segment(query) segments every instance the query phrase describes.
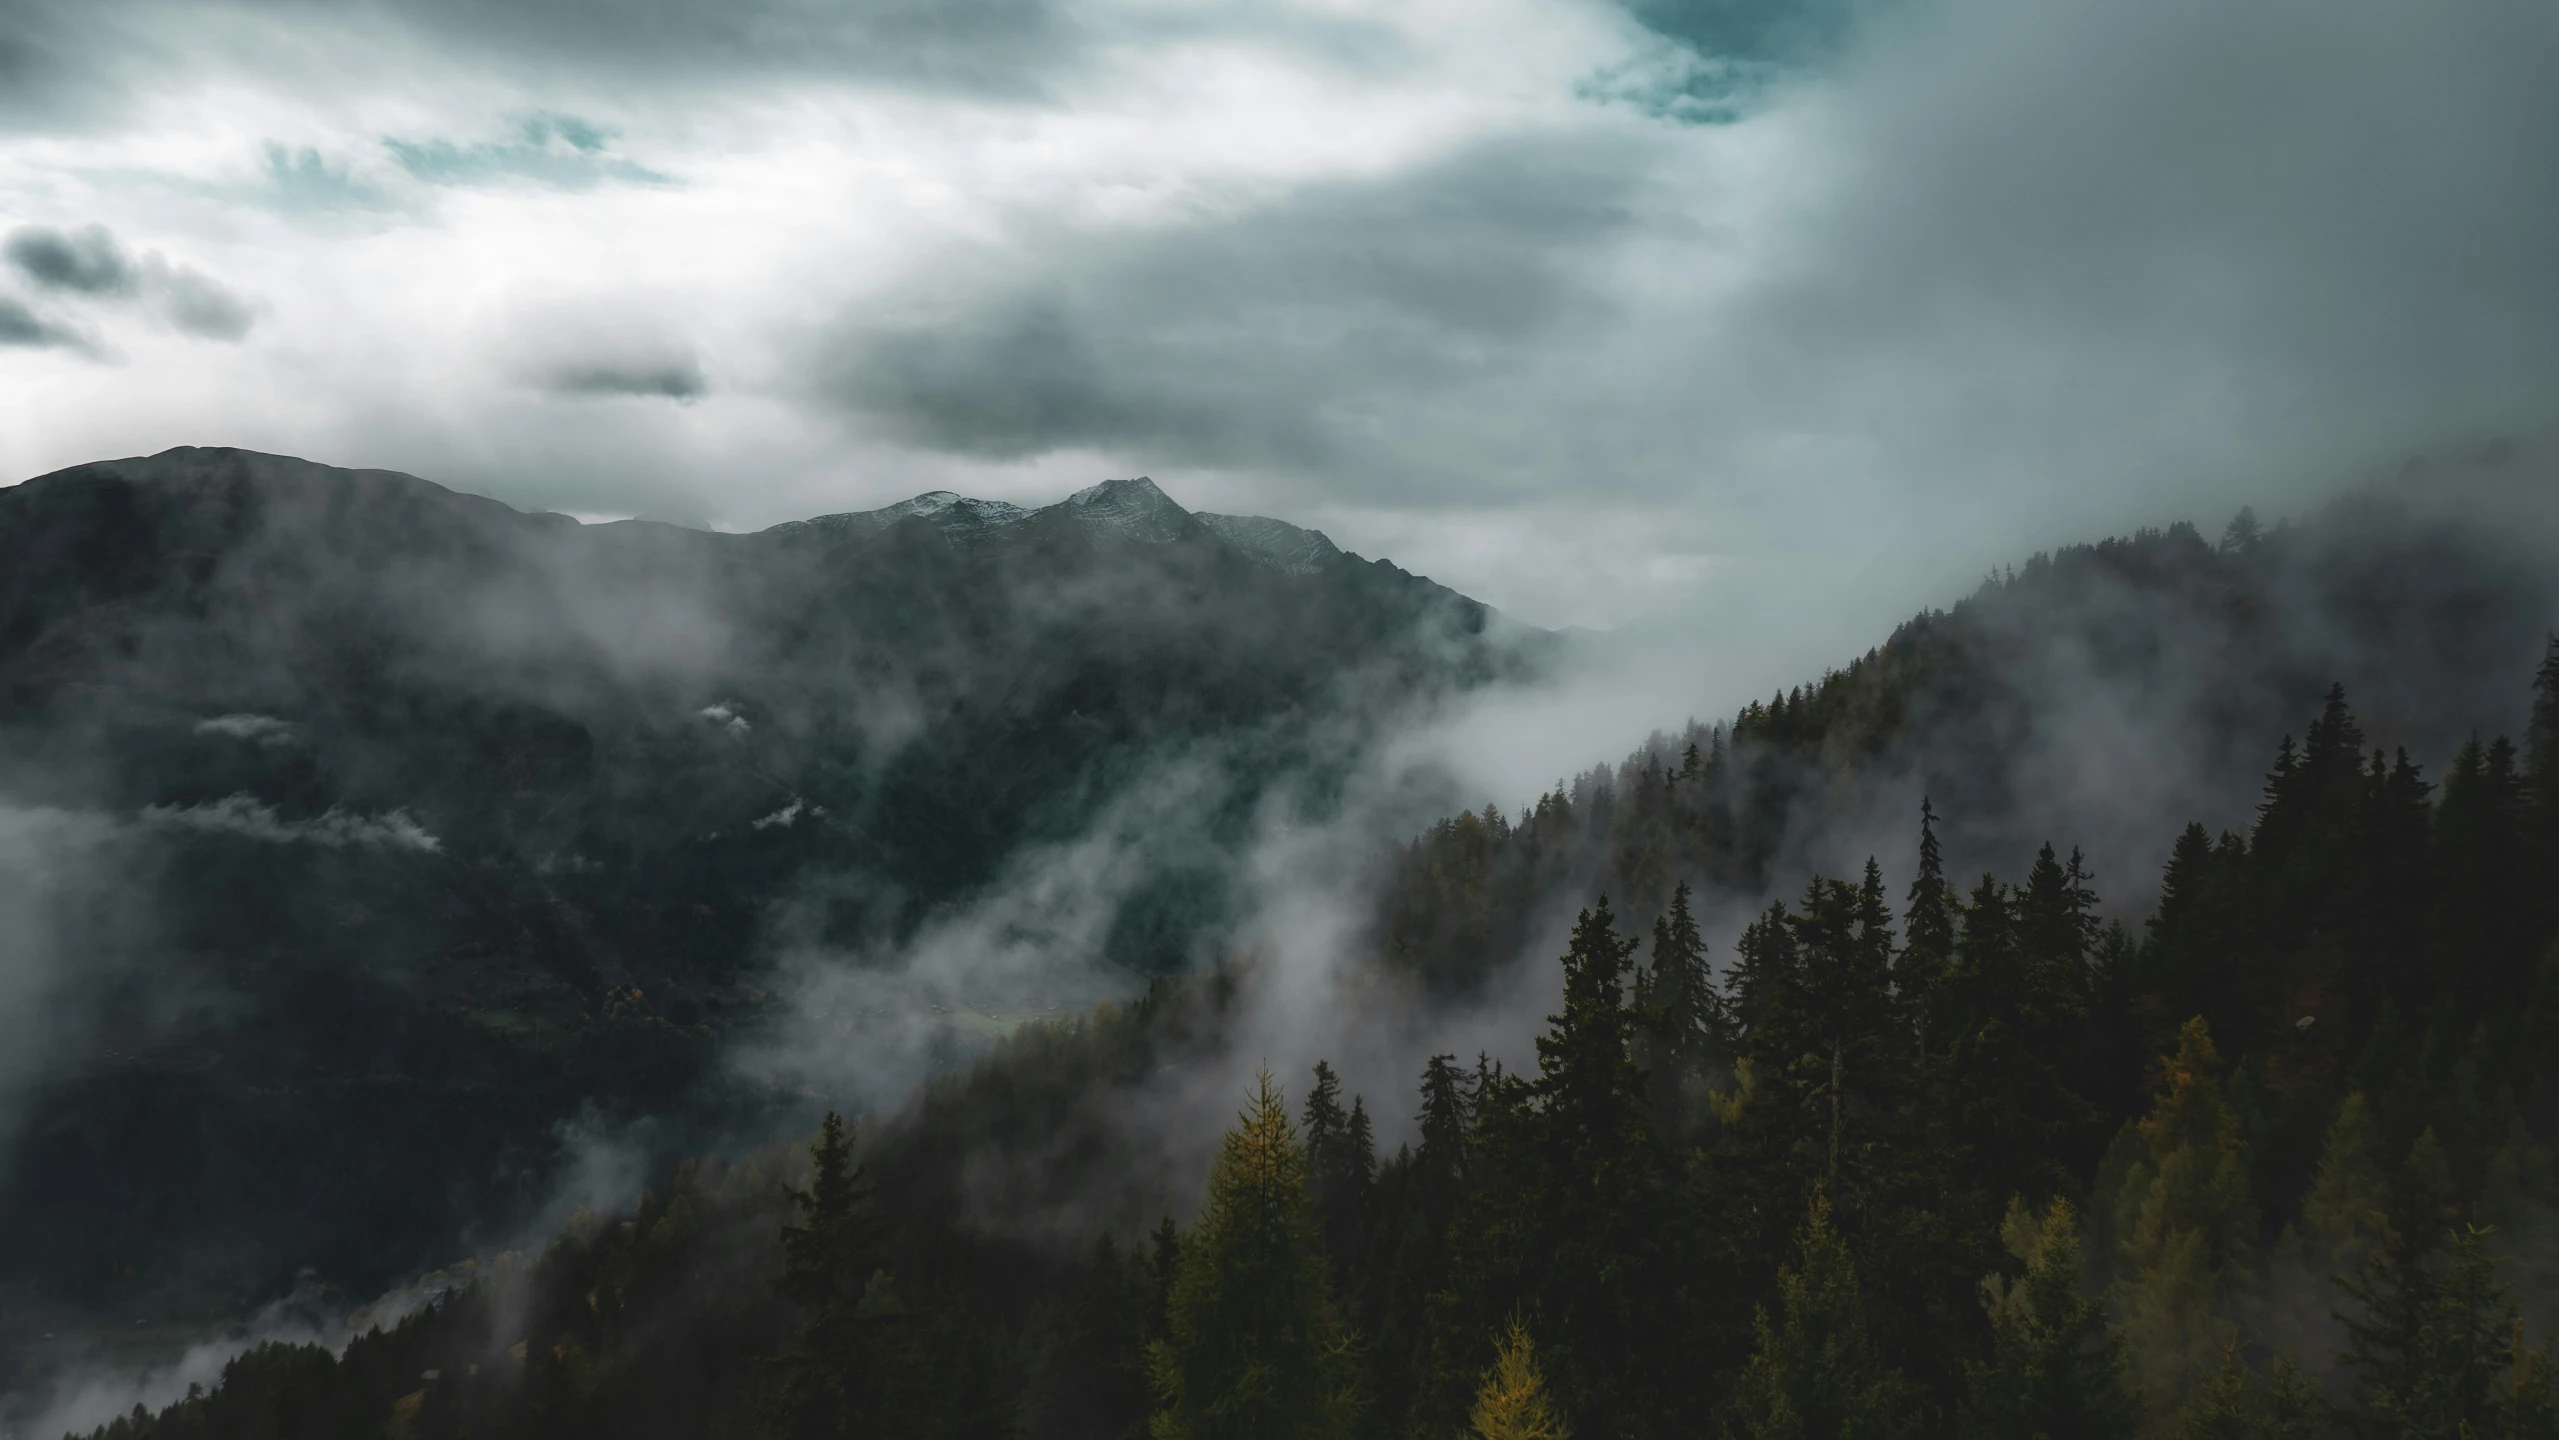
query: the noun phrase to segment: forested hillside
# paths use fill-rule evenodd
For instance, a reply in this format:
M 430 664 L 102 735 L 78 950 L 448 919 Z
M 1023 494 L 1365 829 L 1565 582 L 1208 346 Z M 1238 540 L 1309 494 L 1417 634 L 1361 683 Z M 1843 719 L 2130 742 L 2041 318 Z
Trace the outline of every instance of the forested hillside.
M 371 1291 L 525 1225 L 561 1181 L 565 1126 L 639 1126 L 668 1146 L 815 1117 L 794 1089 L 739 1077 L 733 1050 L 791 1014 L 774 971 L 784 954 L 893 955 L 920 924 L 1001 884 L 1013 858 L 1132 809 L 1124 883 L 1084 888 L 1096 940 L 1049 968 L 897 999 L 964 1056 L 953 1012 L 1077 1007 L 1211 952 L 1235 905 L 1226 882 L 1259 805 L 1284 792 L 1319 804 L 1393 715 L 1535 665 L 1547 639 L 1447 590 L 1277 521 L 1189 514 L 1145 480 L 1113 481 L 1038 512 L 944 494 L 741 536 L 524 513 L 412 477 L 229 450 L 188 450 L 76 468 L 0 490 L 0 848 L 0 971 L 17 997 L 0 1022 L 0 1374 L 90 1313 L 207 1319 L 256 1307 L 306 1272 Z M 1148 791 L 1178 777 L 1178 808 Z
M 2085 850 L 2126 917 L 2146 908 L 2177 833 L 2191 819 L 2239 828 L 2263 768 L 2267 738 L 2297 725 L 2340 682 L 2354 695 L 2372 740 L 2441 766 L 2468 737 L 2520 725 L 2524 698 L 2507 678 L 2534 665 L 2559 597 L 2549 562 L 2484 525 L 2366 496 L 2269 530 L 2244 511 L 2216 545 L 2186 524 L 2035 556 L 1947 610 L 1922 613 L 1847 665 L 1716 723 L 1661 735 L 1621 763 L 1585 771 L 1514 816 L 1493 808 L 1448 819 L 1404 849 L 1382 878 L 1375 903 L 1378 946 L 1441 992 L 1462 992 L 1563 931 L 1575 909 L 1603 890 L 1641 927 L 1666 908 L 1677 883 L 1694 884 L 1702 907 L 1724 916 L 1816 871 L 1851 871 L 1869 854 L 1908 855 L 1908 816 L 1933 797 L 1953 869 L 2014 868 L 2055 836 Z
M 2559 1434 L 2549 1339 L 2559 1056 L 2559 639 L 2510 680 L 2526 730 L 2464 743 L 2438 777 L 2372 736 L 2339 686 L 2271 754 L 2245 831 L 2184 830 L 2140 924 L 2111 923 L 2066 835 L 2009 878 L 1948 873 L 1933 804 L 1919 813 L 1916 873 L 1890 890 L 1873 863 L 1764 908 L 1727 956 L 1709 954 L 1682 883 L 1645 930 L 1623 931 L 1606 896 L 1590 896 L 1562 953 L 1562 1000 L 1523 1069 L 1415 1053 L 1416 1094 L 1345 1098 L 1327 1066 L 1290 1095 L 1268 1075 L 1242 1102 L 1193 1215 L 1096 1225 L 1080 1254 L 1059 1254 L 970 1219 L 970 1155 L 1005 1132 L 1057 1132 L 1215 1040 L 1233 977 L 1161 982 L 1141 1005 L 1028 1029 L 859 1144 L 832 1120 L 803 1160 L 679 1169 L 622 1219 L 583 1217 L 537 1260 L 504 1259 L 437 1306 L 347 1350 L 255 1349 L 211 1393 L 112 1425 L 104 1435 L 1483 1436 L 2545 1436 Z M 1370 1104 L 1414 1111 L 1415 1141 L 1376 1155 Z

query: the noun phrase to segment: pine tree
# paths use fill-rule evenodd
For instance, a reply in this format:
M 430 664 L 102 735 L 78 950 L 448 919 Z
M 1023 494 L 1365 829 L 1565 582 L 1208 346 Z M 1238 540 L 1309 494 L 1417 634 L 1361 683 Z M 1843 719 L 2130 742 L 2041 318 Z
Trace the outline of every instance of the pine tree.
M 1467 1131 L 1471 1121 L 1466 1076 L 1455 1067 L 1453 1055 L 1435 1054 L 1427 1060 L 1421 1083 L 1422 1107 L 1417 1118 L 1420 1141 L 1419 1158 L 1424 1171 L 1450 1181 L 1452 1199 L 1456 1188 L 1464 1185 L 1466 1174 Z
M 1500 1344 L 1494 1365 L 1485 1372 L 1470 1415 L 1471 1429 L 1477 1440 L 1570 1440 L 1571 1429 L 1548 1394 L 1526 1325 L 1514 1315 Z
M 2356 1434 L 2396 1440 L 2468 1440 L 2472 1437 L 2550 1435 L 2552 1418 L 2548 1355 L 2525 1344 L 2521 1319 L 2485 1250 L 2485 1231 L 2460 1225 L 2426 1240 L 2396 1239 L 2346 1291 L 2364 1305 L 2363 1315 L 2348 1321 L 2349 1349 L 2339 1358 L 2355 1379 L 2347 1415 Z M 2410 1225 L 2422 1223 L 2422 1205 L 2404 1217 Z
M 2530 859 L 2541 875 L 2559 872 L 2559 634 L 2551 635 L 2534 678 L 2533 699 L 2526 735 L 2525 756 L 2533 816 L 2533 852 Z M 2546 933 L 2559 922 L 2559 894 L 2547 893 L 2559 887 L 2544 887 L 2537 919 Z
M 1933 805 L 1924 797 L 1917 870 L 1908 891 L 1904 922 L 1904 946 L 1895 966 L 1894 983 L 1913 1031 L 1917 1056 L 1926 1057 L 1934 1037 L 1934 996 L 1954 954 L 1953 894 L 1945 879 L 1940 844 L 1935 833 Z
M 1879 877 L 1871 863 L 1860 886 L 1817 876 L 1807 887 L 1800 912 L 1777 907 L 1746 938 L 1744 981 L 1756 991 L 1757 1014 L 1744 1048 L 1754 1064 L 1754 1109 L 1766 1139 L 1789 1153 L 1800 1177 L 1840 1193 L 1855 1186 L 1871 1160 L 1871 1118 L 1894 1110 L 1908 1086 L 1912 1049 L 1892 985 L 1893 937 Z
M 1657 1134 L 1674 1143 L 1686 1137 L 1691 1127 L 1692 1093 L 1706 1081 L 1711 1064 L 1729 1054 L 1731 1039 L 1722 1001 L 1706 958 L 1706 946 L 1690 909 L 1690 888 L 1683 882 L 1676 888 L 1670 909 L 1655 921 L 1651 966 L 1637 977 L 1636 1014 Z
M 811 1148 L 813 1171 L 809 1186 L 789 1192 L 800 1222 L 782 1227 L 783 1269 L 773 1288 L 799 1311 L 803 1321 L 790 1346 L 767 1362 L 772 1383 L 760 1412 L 767 1433 L 785 1440 L 830 1440 L 857 1435 L 875 1435 L 892 1410 L 897 1386 L 892 1347 L 877 1306 L 864 1307 L 880 1279 L 885 1246 L 865 1172 L 852 1158 L 852 1145 L 840 1116 L 829 1111 Z
M 2483 747 L 2474 739 L 2462 747 L 2446 777 L 2437 817 L 2437 911 L 2431 931 L 2435 940 L 2433 973 L 2442 976 L 2467 1019 L 2484 1018 L 2527 999 L 2533 975 L 2536 897 L 2528 866 L 2525 792 L 2511 743 L 2501 736 Z
M 2554 1424 L 2548 1354 L 2526 1344 L 2520 1316 L 2486 1252 L 2487 1231 L 2450 1220 L 2450 1185 L 2444 1151 L 2430 1130 L 2421 1134 L 2393 1181 L 2387 1228 L 2360 1265 L 2339 1287 L 2356 1312 L 2341 1315 L 2348 1342 L 2338 1361 L 2352 1379 L 2345 1416 L 2355 1435 L 2403 1440 L 2464 1440 L 2473 1436 L 2550 1435 Z
M 2380 1161 L 2381 1139 L 2362 1092 L 2349 1093 L 2328 1130 L 2310 1190 L 2304 1201 L 2303 1218 L 2308 1239 L 2333 1274 L 2352 1274 L 2361 1269 L 2388 1229 L 2389 1192 L 2386 1173 Z
M 1297 1440 L 1343 1434 L 1356 1410 L 1352 1353 L 1334 1312 L 1307 1196 L 1307 1160 L 1279 1090 L 1266 1070 L 1259 1075 L 1251 1102 L 1224 1139 L 1210 1177 L 1208 1196 L 1175 1276 L 1167 1339 L 1154 1346 L 1151 1366 L 1158 1402 L 1152 1429 L 1155 1440 Z
M 2012 1283 L 1997 1275 L 1984 1282 L 1985 1303 L 1992 1319 L 1992 1359 L 1969 1365 L 1967 1393 L 1959 1430 L 1966 1440 L 2041 1440 L 2045 1437 L 2079 1437 L 2083 1440 L 2130 1440 L 2140 1413 L 2128 1390 L 2120 1343 L 2110 1332 L 2103 1306 L 2081 1295 L 2081 1258 L 2076 1215 L 2066 1198 L 2056 1198 L 2040 1218 L 2015 1201 L 2001 1230 L 2009 1252 L 2026 1265 L 2023 1278 Z
M 1873 1353 L 1854 1267 L 1844 1243 L 1831 1225 L 1827 1200 L 1817 1195 L 1797 1240 L 1799 1266 L 1780 1270 L 1774 1315 L 1763 1305 L 1754 1319 L 1755 1350 L 1736 1382 L 1727 1429 L 1733 1440 L 1887 1440 L 1913 1431 L 1909 1388 L 1898 1373 L 1883 1365 Z
M 2534 678 L 2533 701 L 2527 731 L 2526 758 L 2535 798 L 2547 822 L 2559 815 L 2559 632 L 2549 636 Z
M 2136 1380 L 2154 1414 L 2174 1414 L 2235 1336 L 2224 1305 L 2252 1262 L 2257 1213 L 2250 1193 L 2247 1145 L 2220 1085 L 2221 1061 L 2204 1021 L 2195 1018 L 2182 1027 L 2177 1051 L 2166 1066 L 2165 1085 L 2150 1114 L 2136 1124 L 2140 1155 L 2111 1200 L 2114 1233 L 2124 1236 L 2122 1261 L 2130 1276 L 2125 1332 Z
M 1375 1167 L 1372 1127 L 1362 1102 L 1355 1096 L 1350 1111 L 1341 1108 L 1339 1079 L 1328 1062 L 1319 1060 L 1303 1111 L 1304 1137 L 1309 1166 L 1309 1191 L 1321 1241 L 1331 1264 L 1338 1293 L 1350 1294 L 1365 1241 L 1365 1218 Z
M 2313 1440 L 2320 1432 L 2320 1400 L 2288 1355 L 2279 1357 L 2262 1386 L 2236 1343 L 2225 1346 L 2219 1369 L 2199 1390 L 2177 1421 L 2176 1440 Z
M 1986 875 L 1966 905 L 1955 957 L 1940 992 L 1946 1049 L 1939 1068 L 1945 1095 L 1944 1126 L 1962 1157 L 1961 1171 L 1997 1205 L 2000 1197 L 2022 1194 L 2039 1203 L 2067 1183 L 2066 1163 L 2095 1129 L 2097 1113 L 2078 1092 L 2066 1063 L 2082 1042 L 2087 1022 L 2084 959 L 2087 933 L 2078 883 L 2046 844 L 2024 895 L 2010 893 Z
M 1145 1440 L 1150 1407 L 1147 1360 L 1153 1281 L 1143 1256 L 1124 1256 L 1110 1234 L 1100 1236 L 1074 1285 L 1060 1303 L 1044 1309 L 1035 1322 L 1023 1406 L 1024 1440 Z

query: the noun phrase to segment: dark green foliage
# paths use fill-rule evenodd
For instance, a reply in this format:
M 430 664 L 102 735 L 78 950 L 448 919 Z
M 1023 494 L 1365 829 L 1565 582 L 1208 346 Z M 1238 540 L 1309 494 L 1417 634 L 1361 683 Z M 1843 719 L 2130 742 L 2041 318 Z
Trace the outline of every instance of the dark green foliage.
M 2014 882 L 1985 875 L 1959 898 L 1941 873 L 1963 815 L 1922 808 L 1916 878 L 1896 918 L 1879 864 L 1772 905 L 1733 866 L 1785 818 L 1782 756 L 1854 760 L 1858 738 L 1891 733 L 1892 665 L 1954 664 L 1921 646 L 1768 704 L 1603 783 L 1561 788 L 1515 826 L 1490 813 L 1452 821 L 1404 856 L 1387 900 L 1380 969 L 1458 986 L 1447 936 L 1502 945 L 1512 901 L 1556 876 L 1646 878 L 1647 958 L 1605 900 L 1580 914 L 1532 1073 L 1421 1056 L 1411 1141 L 1378 1164 L 1364 1106 L 1319 1065 L 1297 1135 L 1267 1089 L 1220 1159 L 1198 1228 L 1181 1234 L 1125 1119 L 1223 1045 L 1239 976 L 1215 970 L 1071 1023 L 1030 1025 L 871 1130 L 869 1206 L 839 1128 L 823 1131 L 798 1189 L 701 1167 L 651 1192 L 625 1222 L 581 1218 L 552 1249 L 345 1353 L 254 1351 L 221 1388 L 117 1432 L 253 1436 L 284 1413 L 307 1434 L 745 1436 L 757 1415 L 827 1434 L 872 1395 L 865 1433 L 893 1437 L 1295 1434 L 1450 1440 L 1514 1322 L 1528 1335 L 1559 1418 L 1585 1440 L 1741 1435 L 2301 1440 L 2332 1435 L 2550 1437 L 2555 1417 L 2545 1335 L 2559 1099 L 2559 924 L 2536 852 L 2550 741 L 2470 746 L 2434 795 L 2392 723 L 2367 725 L 2323 679 L 2305 743 L 2280 747 L 2246 833 L 2178 837 L 2152 914 L 2107 922 L 2078 852 L 2020 843 Z M 1699 921 L 1757 910 L 1716 982 Z M 2212 567 L 2262 563 L 2290 543 L 2280 530 L 2209 552 Z M 2559 710 L 2558 648 L 2537 679 L 2536 726 Z
M 2218 1371 L 2178 1418 L 2175 1440 L 2311 1440 L 2327 1433 L 2318 1396 L 2288 1355 L 2279 1357 L 2262 1380 L 2234 1344 L 2225 1348 Z
M 557 1184 L 557 1127 L 592 1103 L 614 1129 L 647 1116 L 670 1147 L 767 1127 L 799 1104 L 721 1064 L 726 1048 L 776 1018 L 775 953 L 898 946 L 934 911 L 981 895 L 1020 846 L 1072 837 L 1176 754 L 1196 769 L 1180 822 L 1111 917 L 1106 958 L 1144 973 L 1185 967 L 1233 922 L 1232 870 L 1272 786 L 1336 787 L 1391 710 L 1532 667 L 1554 644 L 1441 587 L 1305 535 L 1312 569 L 1274 567 L 1136 480 L 1109 493 L 1150 513 L 1161 543 L 1138 540 L 1070 505 L 992 529 L 972 504 L 927 516 L 845 515 L 734 536 L 644 522 L 583 526 L 393 474 L 191 447 L 0 486 L 0 786 L 11 802 L 121 819 L 94 868 L 136 892 L 150 933 L 111 916 L 70 939 L 57 1073 L 0 1138 L 0 1284 L 76 1301 L 233 1303 L 284 1291 L 306 1267 L 353 1288 L 379 1288 L 448 1258 L 460 1235 L 512 1232 Z M 383 843 L 279 843 L 351 825 Z M 957 1027 L 945 1039 L 955 1064 L 984 1046 Z M 119 986 L 219 1003 L 140 1004 Z
M 1985 1303 L 1992 1321 L 1991 1357 L 1969 1365 L 1968 1386 L 1958 1431 L 1966 1440 L 2036 1440 L 2040 1437 L 2076 1437 L 2080 1440 L 2131 1440 L 2141 1413 L 2128 1388 L 2119 1339 L 2111 1332 L 2103 1306 L 2082 1295 L 2082 1266 L 2076 1214 L 2066 1200 L 2057 1199 L 2040 1215 L 2014 1203 L 2002 1230 L 2011 1254 L 2025 1267 L 2022 1279 L 1995 1277 L 1985 1282 Z
M 1357 1416 L 1360 1399 L 1351 1339 L 1333 1303 L 1307 1195 L 1308 1160 L 1277 1088 L 1265 1071 L 1246 1110 L 1224 1140 L 1210 1177 L 1209 1193 L 1175 1279 L 1166 1337 L 1153 1348 L 1151 1366 L 1157 1400 L 1152 1433 L 1160 1440 L 1304 1440 L 1340 1434 Z
M 908 1410 L 904 1388 L 909 1319 L 883 1266 L 885 1249 L 867 1178 L 852 1155 L 842 1120 L 830 1111 L 812 1148 L 813 1174 L 807 1187 L 789 1192 L 800 1222 L 781 1228 L 782 1271 L 773 1288 L 803 1317 L 791 1343 L 769 1362 L 773 1375 L 762 1412 L 766 1432 L 782 1440 L 837 1440 L 880 1432 Z
M 1337 1289 L 1347 1293 L 1367 1247 L 1366 1221 L 1371 1209 L 1375 1167 L 1373 1130 L 1362 1098 L 1356 1096 L 1346 1112 L 1339 1102 L 1339 1081 L 1328 1062 L 1318 1061 L 1303 1111 L 1303 1133 L 1308 1161 L 1308 1192 L 1322 1246 L 1332 1265 Z
M 1706 954 L 1706 945 L 1690 910 L 1690 887 L 1683 882 L 1675 890 L 1669 910 L 1655 921 L 1650 965 L 1636 975 L 1634 996 L 1637 1030 L 1637 1055 L 1648 1076 L 1655 1134 L 1673 1144 L 1685 1141 L 1698 1122 L 1705 1088 L 1730 1065 L 1736 1038 Z
M 2553 1413 L 2548 1352 L 2527 1345 L 2523 1321 L 2487 1253 L 2488 1232 L 2447 1220 L 2450 1186 L 2444 1154 L 2429 1132 L 2420 1136 L 2392 1186 L 2388 1218 L 2376 1245 L 2339 1287 L 2353 1310 L 2343 1316 L 2348 1344 L 2338 1358 L 2352 1385 L 2347 1419 L 2354 1434 L 2396 1440 L 2456 1440 L 2472 1436 L 2544 1436 L 2559 1433 L 2559 1416 Z
M 1779 1272 L 1773 1308 L 1763 1307 L 1754 1318 L 1755 1348 L 1735 1382 L 1725 1429 L 1734 1440 L 1889 1440 L 1916 1430 L 1907 1382 L 1880 1361 L 1867 1334 L 1864 1301 L 1847 1247 L 1829 1223 L 1828 1203 L 1817 1195 L 1796 1242 L 1797 1265 Z
M 1923 798 L 1917 867 L 1907 894 L 1904 916 L 1904 946 L 1896 962 L 1895 987 L 1908 1012 L 1919 1057 L 1924 1061 L 1937 1025 L 1937 990 L 1955 954 L 1955 898 L 1946 881 L 1932 803 Z
M 1674 1222 L 1674 1174 L 1653 1135 L 1643 1073 L 1632 1057 L 1638 1029 L 1629 996 L 1629 959 L 1638 942 L 1617 933 L 1605 898 L 1579 915 L 1565 958 L 1563 1007 L 1537 1042 L 1540 1069 L 1534 1081 L 1491 1077 L 1484 1086 L 1471 1152 L 1478 1171 L 1468 1204 L 1457 1220 L 1448 1286 L 1434 1301 L 1414 1424 L 1430 1431 L 1461 1425 L 1501 1329 L 1515 1312 L 1533 1328 L 1548 1386 L 1581 1434 L 1662 1434 L 1701 1405 L 1693 1357 L 1681 1354 L 1682 1318 L 1698 1298 L 1683 1288 L 1686 1238 Z

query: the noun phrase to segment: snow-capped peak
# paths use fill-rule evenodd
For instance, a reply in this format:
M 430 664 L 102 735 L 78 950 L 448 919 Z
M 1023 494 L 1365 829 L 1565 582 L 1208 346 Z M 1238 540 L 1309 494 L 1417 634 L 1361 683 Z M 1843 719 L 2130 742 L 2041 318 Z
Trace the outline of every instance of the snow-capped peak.
M 1163 493 L 1149 478 L 1107 480 L 1072 495 L 1059 505 L 1089 523 L 1100 525 L 1139 540 L 1160 543 L 1175 540 L 1196 530 L 1191 514 Z

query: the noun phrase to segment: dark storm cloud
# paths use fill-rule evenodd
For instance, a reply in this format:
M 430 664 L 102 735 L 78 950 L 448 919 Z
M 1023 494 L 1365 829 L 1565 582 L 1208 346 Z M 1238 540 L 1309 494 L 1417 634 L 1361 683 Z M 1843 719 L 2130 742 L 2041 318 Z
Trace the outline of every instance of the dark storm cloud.
M 212 278 L 155 254 L 130 255 L 102 225 L 71 231 L 28 225 L 13 232 L 0 252 L 32 282 L 62 294 L 102 301 L 142 300 L 159 320 L 183 332 L 203 338 L 232 342 L 244 339 L 255 320 L 251 304 Z
M 23 348 L 79 348 L 81 342 L 75 333 L 46 321 L 22 302 L 12 297 L 0 296 L 0 346 Z
M 363 25 L 389 47 L 422 46 L 474 65 L 550 80 L 576 75 L 662 84 L 672 90 L 752 76 L 766 78 L 848 78 L 995 95 L 1034 94 L 1046 74 L 1080 47 L 1072 27 L 1052 0 L 383 0 L 358 8 L 327 0 L 234 0 L 189 4 L 170 0 L 0 0 L 0 125 L 41 128 L 92 123 L 155 87 L 158 76 L 187 73 L 202 57 L 192 37 L 209 33 L 236 40 L 240 18 L 274 24 L 292 43 L 275 49 L 279 64 L 302 64 L 335 25 Z
M 1819 136 L 1840 163 L 1818 199 L 1791 218 L 1789 244 L 1763 285 L 1726 317 L 1725 350 L 1699 377 L 1768 424 L 1895 433 L 1900 492 L 1958 488 L 1971 503 L 2040 498 L 2097 475 L 2148 493 L 2250 473 L 2277 487 L 2312 471 L 2328 482 L 2445 443 L 2537 431 L 2559 416 L 2559 108 L 2559 9 L 2518 0 L 2421 7 L 2362 0 L 2318 8 L 2189 0 L 2097 7 L 1957 0 L 1880 19 L 1844 63 Z M 1982 459 L 2001 450 L 2003 480 Z
M 1372 428 L 1409 392 L 1446 389 L 1506 368 L 1556 326 L 1602 303 L 1577 272 L 1577 257 L 1632 222 L 1622 203 L 1645 161 L 1623 138 L 1608 144 L 1541 140 L 1492 142 L 1415 171 L 1315 185 L 1240 215 L 1133 234 L 1019 233 L 1011 250 L 956 269 L 958 292 L 899 314 L 862 316 L 844 330 L 831 366 L 836 397 L 910 443 L 973 456 L 1009 457 L 1069 446 L 1126 445 L 1197 464 L 1318 463 L 1341 457 L 1340 432 Z
M 559 395 L 607 396 L 618 395 L 689 400 L 703 395 L 709 387 L 698 360 L 688 356 L 655 361 L 572 364 L 559 367 L 548 376 L 546 388 Z
M 13 232 L 4 250 L 11 263 L 37 284 L 48 288 L 92 295 L 121 294 L 133 288 L 134 268 L 106 228 L 94 225 L 76 233 L 31 226 Z

